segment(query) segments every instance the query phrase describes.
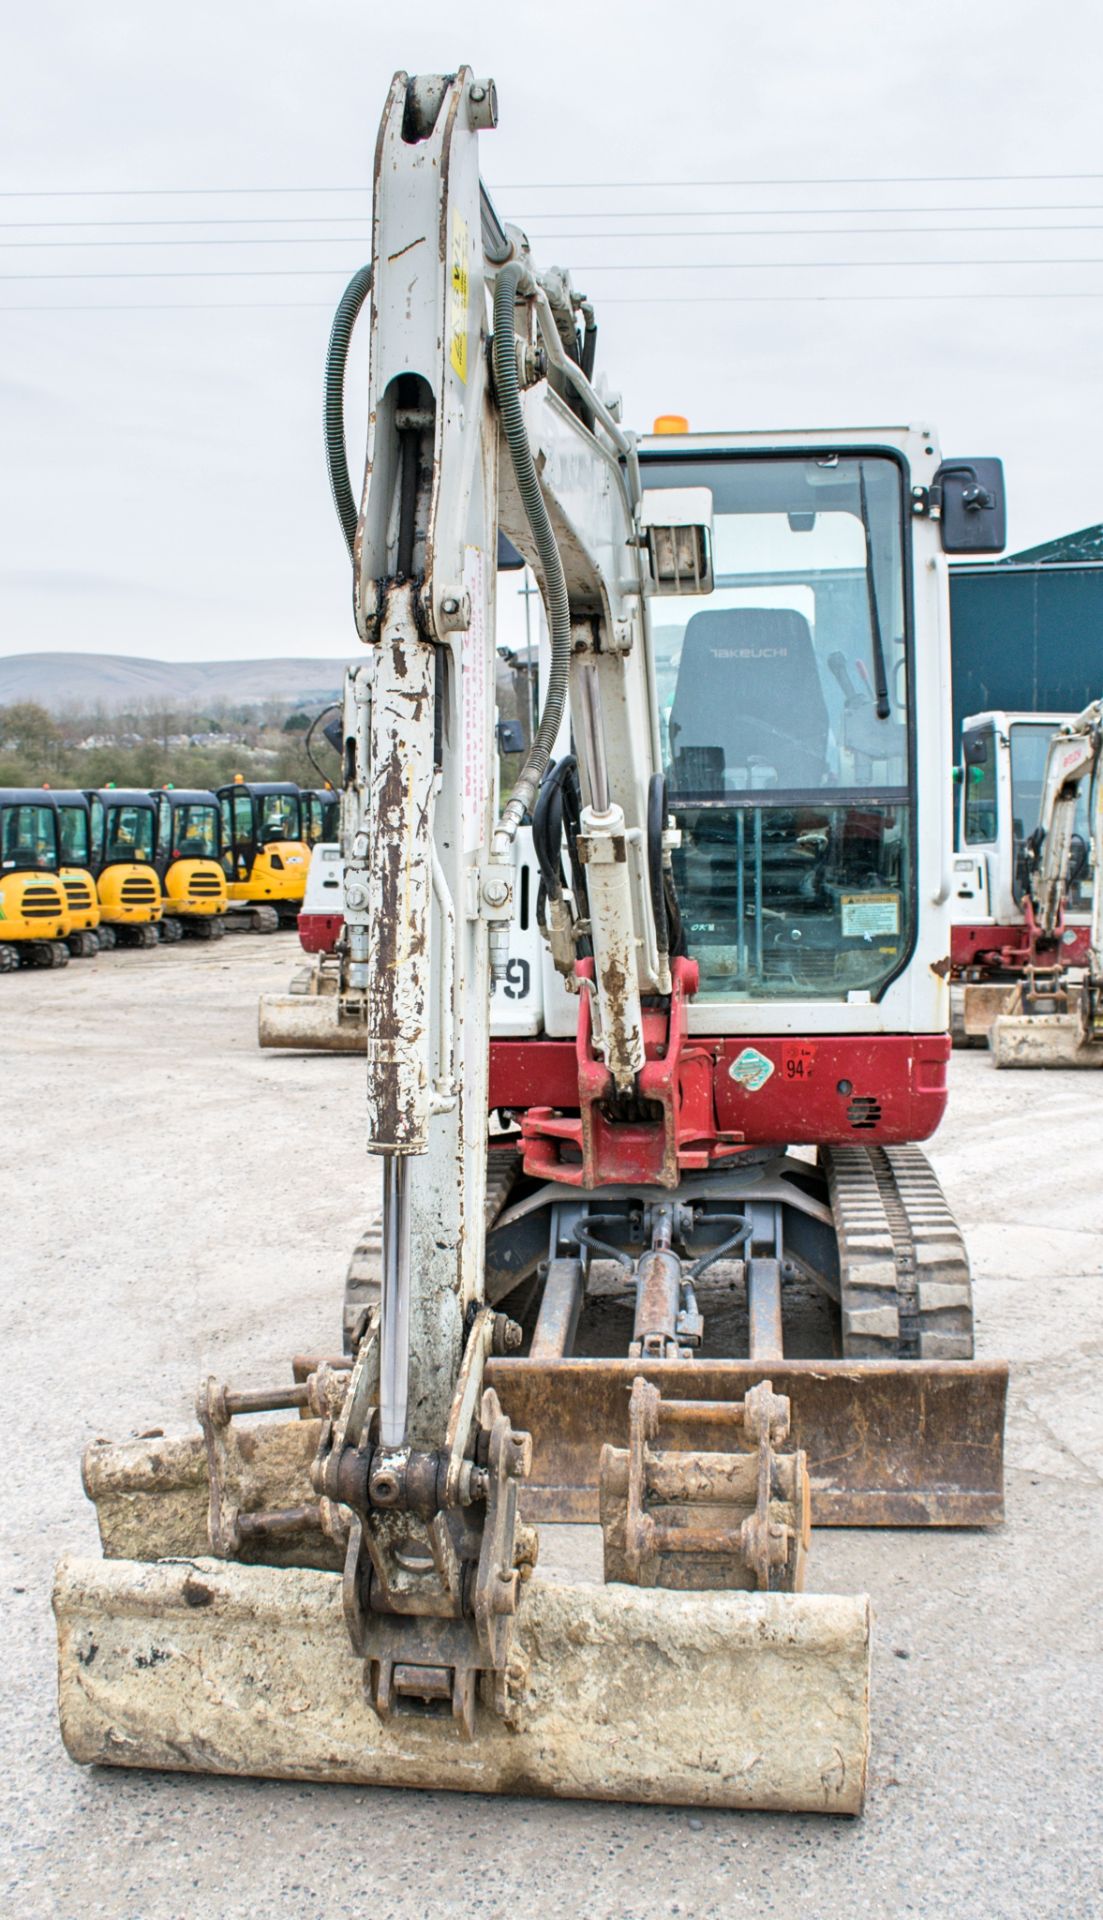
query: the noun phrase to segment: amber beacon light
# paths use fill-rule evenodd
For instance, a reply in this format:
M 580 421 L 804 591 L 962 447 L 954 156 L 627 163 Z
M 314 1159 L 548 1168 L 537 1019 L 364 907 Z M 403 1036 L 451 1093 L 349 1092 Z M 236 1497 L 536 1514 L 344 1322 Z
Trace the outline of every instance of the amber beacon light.
M 654 435 L 673 434 L 684 434 L 689 432 L 689 423 L 687 417 L 677 414 L 664 414 L 655 418 L 653 425 L 653 431 Z

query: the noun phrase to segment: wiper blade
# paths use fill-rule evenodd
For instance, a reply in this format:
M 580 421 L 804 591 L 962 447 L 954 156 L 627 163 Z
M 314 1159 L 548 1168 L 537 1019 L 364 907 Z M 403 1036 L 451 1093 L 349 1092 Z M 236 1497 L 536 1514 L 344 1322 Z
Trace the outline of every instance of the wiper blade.
M 865 539 L 865 568 L 871 632 L 871 646 L 875 696 L 875 709 L 878 719 L 889 719 L 891 710 L 888 689 L 883 639 L 878 606 L 864 465 L 859 461 L 859 497 L 860 513 Z

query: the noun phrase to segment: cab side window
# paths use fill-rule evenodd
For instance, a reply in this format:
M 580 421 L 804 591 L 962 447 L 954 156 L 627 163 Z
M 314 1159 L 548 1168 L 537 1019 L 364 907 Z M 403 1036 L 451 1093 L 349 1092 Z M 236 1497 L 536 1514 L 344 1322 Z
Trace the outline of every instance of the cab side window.
M 965 840 L 967 844 L 992 844 L 998 837 L 997 811 L 997 780 L 995 742 L 992 732 L 980 730 L 965 734 L 963 743 Z
M 247 793 L 235 793 L 233 797 L 233 839 L 236 844 L 247 843 L 253 838 L 253 814 L 251 798 Z
M 90 801 L 92 853 L 94 859 L 102 859 L 105 812 L 103 801 L 95 794 Z

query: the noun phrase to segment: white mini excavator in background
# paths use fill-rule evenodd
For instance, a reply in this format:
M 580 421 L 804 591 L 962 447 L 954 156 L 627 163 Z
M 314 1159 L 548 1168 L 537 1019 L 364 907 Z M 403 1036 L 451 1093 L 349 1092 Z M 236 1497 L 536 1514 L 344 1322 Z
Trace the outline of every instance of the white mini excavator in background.
M 1019 881 L 1025 939 L 1015 978 L 988 1029 L 989 1046 L 996 1067 L 1090 1067 L 1103 1065 L 1103 900 L 1099 880 L 1103 864 L 1103 783 L 1099 780 L 1103 750 L 1103 701 L 1095 701 L 1080 714 L 1055 727 L 1046 750 L 1037 823 L 1021 848 Z M 1090 918 L 1079 939 L 1070 909 L 1074 890 L 1090 892 Z
M 366 480 L 358 516 L 338 462 L 335 492 L 352 554 L 360 662 L 351 669 L 343 708 L 345 984 L 361 1001 L 370 1151 L 382 1162 L 379 1263 L 345 1356 L 295 1360 L 289 1384 L 252 1391 L 204 1382 L 195 1437 L 93 1444 L 83 1462 L 105 1557 L 63 1560 L 55 1584 L 62 1731 L 72 1756 L 90 1762 L 397 1785 L 848 1813 L 862 1807 L 869 1736 L 869 1600 L 802 1591 L 811 1526 L 990 1526 L 1001 1519 L 1005 1365 L 973 1359 L 971 1288 L 962 1240 L 922 1151 L 946 1104 L 951 870 L 947 551 L 998 551 L 1004 514 L 998 461 L 943 461 L 927 428 L 633 437 L 595 366 L 596 316 L 562 270 L 542 270 L 479 184 L 478 140 L 497 120 L 494 85 L 461 72 L 394 79 L 376 147 L 372 261 L 341 307 L 342 331 L 371 291 L 371 360 Z M 495 806 L 495 585 L 502 537 L 534 569 L 548 621 L 541 715 L 503 808 Z M 540 990 L 510 1022 L 491 1018 L 518 958 L 514 928 L 540 930 Z M 559 1523 L 599 1529 L 604 1582 L 572 1578 Z

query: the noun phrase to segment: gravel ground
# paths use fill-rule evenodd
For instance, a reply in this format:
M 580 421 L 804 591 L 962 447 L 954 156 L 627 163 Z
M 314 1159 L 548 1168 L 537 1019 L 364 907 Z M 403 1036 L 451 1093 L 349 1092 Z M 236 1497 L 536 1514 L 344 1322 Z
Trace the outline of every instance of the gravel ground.
M 286 984 L 298 946 L 280 936 L 111 957 L 2 981 L 0 1050 L 7 1115 L 0 1308 L 10 1443 L 0 1542 L 5 1627 L 0 1728 L 0 1900 L 4 1913 L 159 1920 L 198 1915 L 393 1916 L 572 1914 L 595 1920 L 665 1915 L 996 1916 L 1083 1920 L 1103 1912 L 1100 1630 L 1102 1421 L 1096 1376 L 1103 1242 L 1103 1077 L 1072 1073 L 997 1075 L 983 1053 L 954 1056 L 952 1109 L 932 1153 L 969 1240 L 977 1280 L 980 1352 L 1012 1360 L 1006 1527 L 989 1535 L 832 1534 L 815 1538 L 809 1586 L 871 1592 L 875 1605 L 874 1744 L 867 1814 L 858 1821 L 498 1800 L 79 1770 L 64 1757 L 55 1727 L 50 1571 L 63 1548 L 96 1551 L 94 1517 L 80 1490 L 79 1452 L 90 1437 L 190 1424 L 190 1398 L 201 1369 L 264 1383 L 292 1351 L 334 1348 L 343 1268 L 375 1182 L 364 1152 L 357 1060 L 261 1055 L 255 1045 L 256 994 Z

